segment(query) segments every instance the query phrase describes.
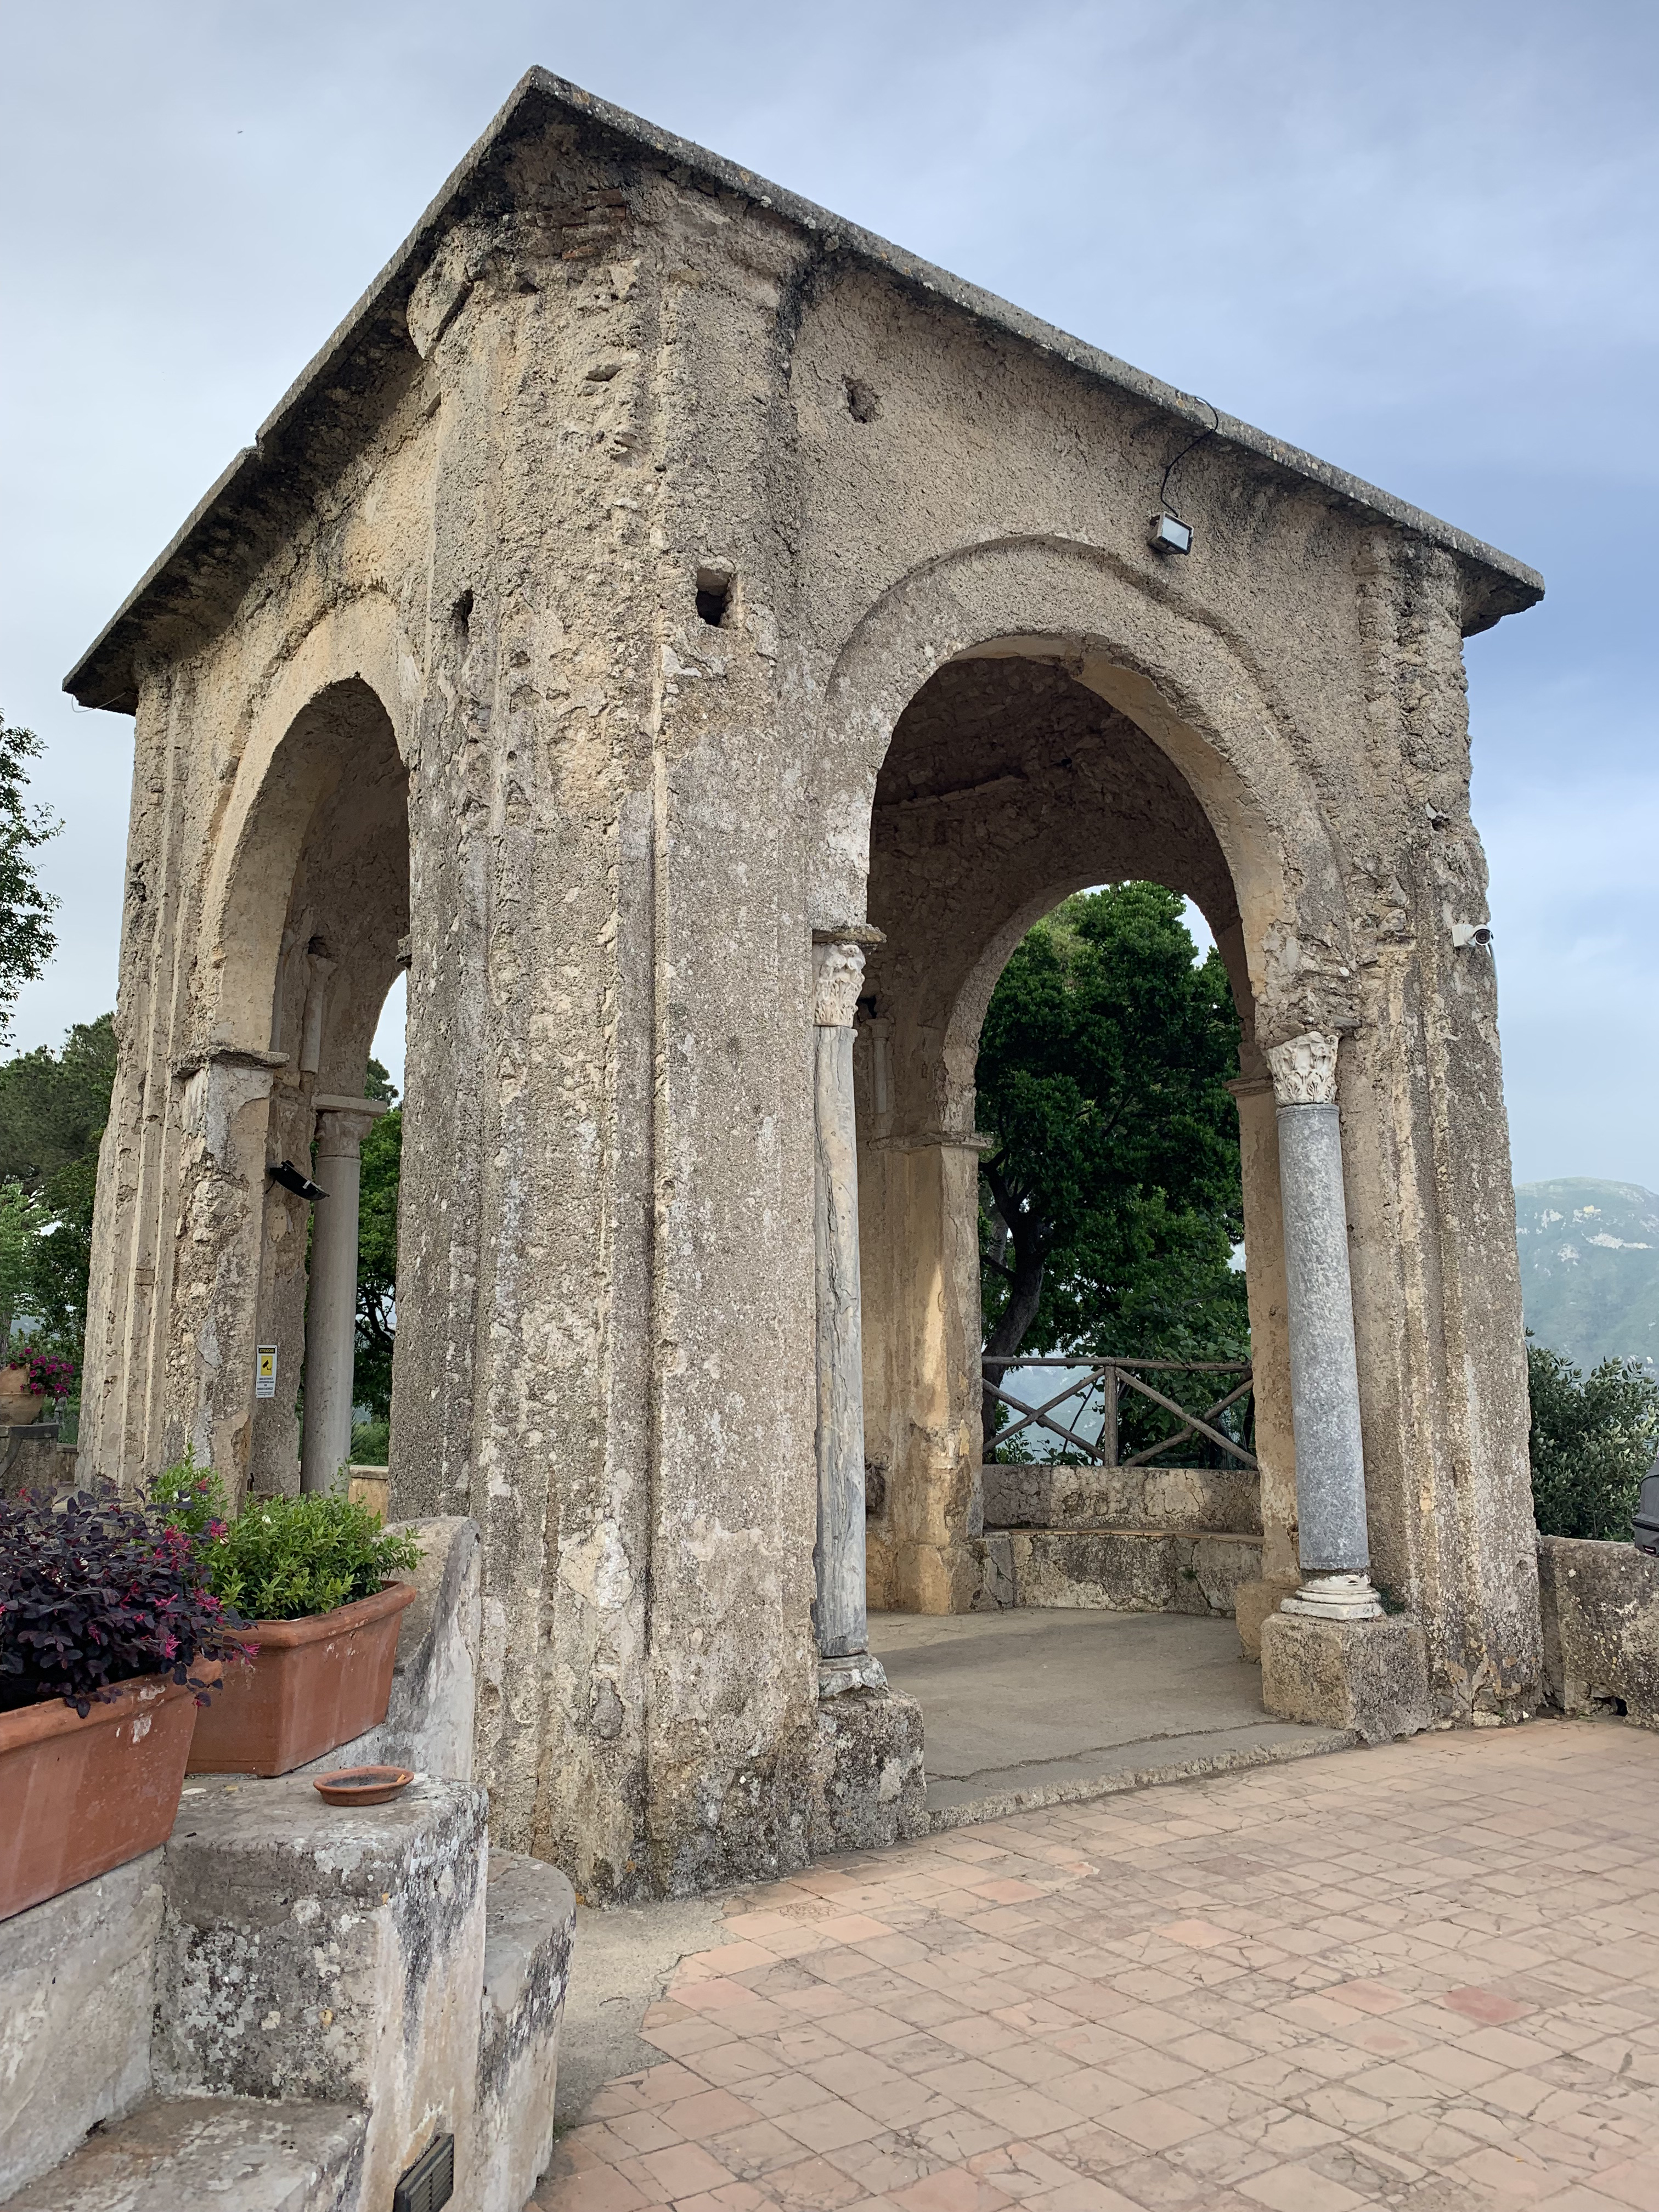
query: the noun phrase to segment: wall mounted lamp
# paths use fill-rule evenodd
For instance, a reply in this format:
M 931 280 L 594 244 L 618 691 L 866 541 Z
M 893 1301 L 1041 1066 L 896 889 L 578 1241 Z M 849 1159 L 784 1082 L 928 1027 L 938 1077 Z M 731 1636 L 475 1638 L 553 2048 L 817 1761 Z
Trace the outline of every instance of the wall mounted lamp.
M 267 1175 L 271 1181 L 297 1196 L 312 1202 L 325 1198 L 328 1194 L 307 1177 L 289 1160 L 285 1159 L 279 1164 L 268 1165 Z

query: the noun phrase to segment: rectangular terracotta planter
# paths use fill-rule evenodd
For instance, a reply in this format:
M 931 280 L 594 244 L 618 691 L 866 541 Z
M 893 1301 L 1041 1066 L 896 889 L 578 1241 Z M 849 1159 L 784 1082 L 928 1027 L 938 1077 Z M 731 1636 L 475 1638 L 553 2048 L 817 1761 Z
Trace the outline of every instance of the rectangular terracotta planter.
M 188 1771 L 276 1776 L 304 1765 L 377 1726 L 386 1715 L 402 1612 L 417 1595 L 413 1584 L 393 1583 L 370 1596 L 323 1614 L 296 1620 L 253 1622 L 247 1635 L 259 1648 L 252 1665 L 226 1664 L 222 1681 L 198 1716 Z
M 94 1704 L 86 1719 L 59 1698 L 0 1714 L 0 1918 L 9 1917 L 164 1844 L 174 1824 L 197 1715 L 193 1692 L 159 1677 L 143 1677 L 119 1686 L 111 1702 Z

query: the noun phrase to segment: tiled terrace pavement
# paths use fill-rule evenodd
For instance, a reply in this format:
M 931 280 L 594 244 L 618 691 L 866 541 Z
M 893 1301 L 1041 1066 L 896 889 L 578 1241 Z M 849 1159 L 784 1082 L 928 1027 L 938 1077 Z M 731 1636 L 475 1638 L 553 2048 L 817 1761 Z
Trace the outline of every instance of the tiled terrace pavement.
M 686 1960 L 644 2029 L 664 2063 L 605 2087 L 563 2142 L 532 2203 L 548 2212 L 985 2212 L 1015 2204 L 1030 2212 L 1335 2212 L 1365 2203 L 1450 2212 L 1525 2206 L 1532 2212 L 1659 2211 L 1659 1739 L 1624 1725 L 1540 1722 L 1522 1729 L 1453 1734 L 1009 1819 L 823 1867 L 730 1900 L 726 1945 Z

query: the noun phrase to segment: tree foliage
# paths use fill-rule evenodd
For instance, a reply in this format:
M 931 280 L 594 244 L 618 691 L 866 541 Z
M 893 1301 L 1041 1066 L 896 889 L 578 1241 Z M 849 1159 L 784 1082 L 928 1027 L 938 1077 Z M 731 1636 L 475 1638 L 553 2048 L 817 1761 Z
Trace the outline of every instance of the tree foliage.
M 1587 1375 L 1561 1354 L 1529 1341 L 1527 1359 L 1531 1403 L 1530 1456 L 1535 1520 L 1541 1534 L 1628 1541 L 1639 1485 L 1659 1449 L 1659 1387 L 1636 1359 L 1605 1359 Z
M 1243 1230 L 1237 1111 L 1224 1083 L 1237 1073 L 1240 1026 L 1224 969 L 1216 952 L 1199 962 L 1177 894 L 1134 881 L 1071 898 L 1026 936 L 1000 976 L 983 1025 L 978 1066 L 978 1121 L 997 1141 L 981 1164 L 981 1240 L 988 1352 L 1033 1350 L 1194 1359 L 1248 1357 L 1244 1277 L 1230 1262 Z
M 368 1408 L 376 1424 L 389 1419 L 396 1315 L 397 1233 L 401 1153 L 401 1109 L 393 1103 L 390 1111 L 376 1121 L 362 1146 L 354 1396 L 357 1403 Z M 386 1069 L 376 1060 L 370 1060 L 366 1095 L 389 1103 L 398 1097 Z
M 57 833 L 61 825 L 43 808 L 26 803 L 27 763 L 41 754 L 40 742 L 32 731 L 7 725 L 0 714 L 0 1042 L 9 1037 L 11 1019 L 21 986 L 40 975 L 57 944 L 51 921 L 58 902 L 40 884 L 32 855 Z
M 0 1065 L 0 1320 L 9 1339 L 14 1323 L 23 1320 L 33 1341 L 80 1362 L 84 1336 L 99 1142 L 107 1120 L 117 1059 L 112 1016 L 70 1028 L 60 1053 L 43 1047 Z

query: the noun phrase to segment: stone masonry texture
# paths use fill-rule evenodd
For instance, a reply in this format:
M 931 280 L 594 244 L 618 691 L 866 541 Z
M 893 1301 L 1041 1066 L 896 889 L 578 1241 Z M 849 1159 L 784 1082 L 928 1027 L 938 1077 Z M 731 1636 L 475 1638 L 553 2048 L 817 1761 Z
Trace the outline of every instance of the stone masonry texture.
M 1212 921 L 1242 1011 L 1243 1092 L 1259 1091 L 1264 1051 L 1313 1030 L 1341 1036 L 1340 1101 L 1373 1571 L 1423 1626 L 1434 1716 L 1459 1722 L 1529 1711 L 1541 1668 L 1518 1282 L 1492 959 L 1449 929 L 1486 917 L 1484 859 L 1471 819 L 1462 638 L 1533 604 L 1542 585 L 1511 558 L 1224 415 L 1178 475 L 1194 552 L 1167 563 L 1146 542 L 1164 467 L 1210 410 L 722 161 L 532 70 L 401 251 L 69 678 L 77 699 L 137 720 L 114 1097 L 100 1166 L 82 1419 L 83 1467 L 132 1484 L 191 1444 L 238 1486 L 294 1486 L 307 1216 L 265 1166 L 308 1156 L 318 1097 L 357 1096 L 384 994 L 406 964 L 409 1015 L 391 1504 L 399 1516 L 471 1516 L 481 1529 L 483 1634 L 475 1764 L 499 1846 L 553 1859 L 589 1899 L 680 1893 L 796 1871 L 811 1856 L 816 1778 L 812 932 L 874 927 L 855 1063 L 867 1451 L 884 1485 L 868 1534 L 872 1604 L 965 1608 L 981 1585 L 974 1068 L 979 1024 L 1001 963 L 1031 921 L 1082 884 L 1140 874 L 1192 895 Z M 1253 1307 L 1262 1318 L 1262 1571 L 1294 1568 L 1272 1154 L 1258 1130 L 1246 1178 Z M 279 1346 L 276 1397 L 253 1398 L 255 1346 Z

